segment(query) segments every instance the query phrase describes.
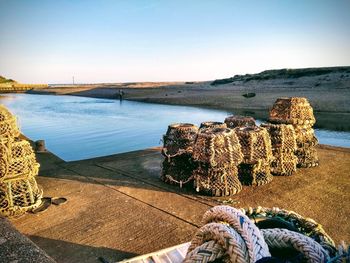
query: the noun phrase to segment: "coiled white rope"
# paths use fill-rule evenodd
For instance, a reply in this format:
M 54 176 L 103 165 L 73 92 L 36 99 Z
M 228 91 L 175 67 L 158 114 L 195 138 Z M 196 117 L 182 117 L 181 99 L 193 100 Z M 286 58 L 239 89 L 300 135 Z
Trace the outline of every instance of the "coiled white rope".
M 254 262 L 264 257 L 271 256 L 269 252 L 268 247 L 260 231 L 250 219 L 240 211 L 228 206 L 217 206 L 206 212 L 203 218 L 203 222 L 205 225 L 201 228 L 199 230 L 191 242 L 187 255 L 184 262 L 210 262 L 210 259 L 218 259 L 224 255 L 223 262 L 230 262 L 245 263 Z M 216 245 L 207 243 L 215 241 Z M 218 245 L 222 248 L 220 249 L 217 245 Z
M 192 240 L 185 259 L 184 263 L 201 262 L 211 262 L 219 259 L 223 262 L 238 263 L 253 263 L 263 258 L 271 256 L 269 249 L 283 249 L 290 248 L 302 254 L 304 261 L 311 263 L 334 262 L 339 262 L 331 260 L 327 250 L 321 246 L 318 242 L 307 236 L 300 233 L 281 228 L 265 229 L 259 230 L 256 226 L 242 211 L 229 206 L 217 206 L 212 208 L 204 214 L 203 219 L 204 226 L 200 228 Z

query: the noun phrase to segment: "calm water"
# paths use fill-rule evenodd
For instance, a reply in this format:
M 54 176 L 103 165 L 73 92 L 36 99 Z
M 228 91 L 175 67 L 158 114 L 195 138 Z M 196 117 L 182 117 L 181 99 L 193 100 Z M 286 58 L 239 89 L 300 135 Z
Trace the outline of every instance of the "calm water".
M 138 102 L 88 98 L 71 96 L 61 96 L 18 94 L 10 94 L 0 97 L 0 103 L 6 105 L 12 112 L 18 116 L 20 127 L 23 133 L 33 140 L 44 139 L 48 149 L 67 161 L 77 160 L 136 150 L 161 145 L 160 140 L 166 130 L 169 123 L 180 122 L 188 122 L 198 124 L 204 121 L 223 121 L 231 112 L 204 109 L 193 107 L 163 105 Z M 316 130 L 320 143 L 339 146 L 350 147 L 350 132 L 337 132 L 322 130 Z

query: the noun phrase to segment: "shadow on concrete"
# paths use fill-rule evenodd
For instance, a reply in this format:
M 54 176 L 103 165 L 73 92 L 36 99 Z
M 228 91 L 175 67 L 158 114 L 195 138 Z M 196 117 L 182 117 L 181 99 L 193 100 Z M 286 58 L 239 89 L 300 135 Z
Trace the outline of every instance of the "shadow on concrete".
M 37 155 L 37 159 L 41 166 L 39 173 L 40 177 L 46 177 L 70 180 L 93 184 L 101 184 L 116 187 L 125 187 L 142 189 L 156 191 L 169 192 L 169 191 L 187 195 L 191 195 L 195 194 L 191 182 L 181 188 L 177 185 L 169 185 L 160 180 L 161 168 L 161 164 L 164 158 L 161 155 L 159 149 L 147 149 L 138 151 L 131 152 L 84 160 L 79 161 L 67 162 L 55 158 L 54 154 L 43 154 Z
M 138 255 L 137 254 L 119 250 L 102 247 L 96 247 L 84 245 L 77 244 L 65 241 L 46 238 L 38 236 L 29 236 L 30 239 L 50 256 L 59 263 L 74 263 L 78 262 L 93 263 L 100 263 L 104 261 L 100 260 L 104 258 L 105 262 L 114 262 L 133 257 Z

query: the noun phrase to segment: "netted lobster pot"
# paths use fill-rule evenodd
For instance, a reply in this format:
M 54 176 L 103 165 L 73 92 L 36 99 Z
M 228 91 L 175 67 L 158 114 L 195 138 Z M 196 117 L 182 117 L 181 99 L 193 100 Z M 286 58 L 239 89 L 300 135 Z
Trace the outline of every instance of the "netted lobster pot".
M 253 164 L 262 161 L 268 162 L 273 159 L 272 152 L 271 141 L 268 133 L 265 128 L 254 126 L 256 127 L 238 127 L 234 129 L 239 139 L 239 140 L 244 158 L 243 159 L 243 163 L 249 164 Z
M 219 122 L 202 122 L 200 126 L 200 130 L 206 129 L 209 128 L 213 129 L 218 128 L 227 128 L 227 125 L 225 123 Z
M 265 124 L 261 124 L 261 127 L 265 128 L 268 132 L 271 140 L 271 145 L 273 149 L 278 149 L 284 151 L 288 151 L 293 152 L 295 151 L 297 147 L 296 142 L 296 137 L 294 129 L 292 125 L 263 123 Z
M 277 99 L 270 111 L 269 117 L 269 121 L 273 123 L 278 123 L 298 125 L 307 125 L 312 126 L 316 121 L 313 113 L 313 109 L 306 98 L 298 97 L 293 97 L 289 98 L 281 98 Z
M 0 137 L 3 138 L 11 138 L 18 137 L 20 133 L 18 127 L 16 117 L 11 114 L 7 109 L 7 108 L 2 105 L 0 105 Z
M 297 158 L 294 154 L 294 152 L 284 151 L 283 151 L 279 149 L 275 149 L 277 150 L 273 150 L 274 159 L 272 161 L 270 165 L 272 175 L 278 175 L 287 176 L 292 175 L 292 173 L 296 171 L 298 159 Z
M 243 163 L 239 165 L 238 169 L 239 179 L 243 185 L 245 185 L 260 186 L 268 183 L 272 181 L 273 177 L 271 174 L 270 167 L 270 161 L 268 162 L 260 161 L 254 164 L 247 164 Z
M 208 164 L 211 168 L 218 167 L 224 167 L 228 166 L 237 165 L 242 161 L 242 157 L 241 147 L 238 139 L 234 130 L 221 128 L 213 129 L 208 128 L 203 130 L 198 134 L 193 150 L 193 159 L 198 162 Z
M 298 126 L 294 127 L 295 130 L 297 147 L 300 148 L 308 147 L 312 146 L 316 146 L 318 144 L 318 140 L 316 137 L 313 129 L 309 127 L 301 126 Z
M 297 166 L 300 167 L 305 168 L 314 167 L 319 165 L 319 161 L 317 152 L 315 148 L 316 147 L 310 147 L 306 148 L 298 149 L 295 153 L 296 156 L 298 160 Z
M 255 120 L 253 117 L 245 116 L 239 116 L 233 115 L 233 116 L 226 117 L 224 122 L 225 122 L 228 128 L 233 128 L 231 129 L 238 127 L 249 127 L 254 126 L 256 125 Z
M 5 182 L 0 183 L 0 215 L 5 216 L 17 216 L 36 208 L 41 204 L 42 191 L 38 186 L 35 179 L 32 176 L 31 178 L 25 179 L 10 180 Z
M 0 143 L 0 159 L 1 157 L 0 166 L 0 181 L 4 180 L 24 178 L 35 176 L 38 175 L 39 165 L 36 161 L 35 154 L 29 142 L 22 139 L 16 138 L 13 140 L 9 140 L 5 143 Z
M 185 153 L 191 153 L 193 149 L 193 145 L 195 141 L 198 131 L 198 127 L 192 124 L 184 123 L 175 123 L 177 124 L 172 124 L 168 126 L 167 134 L 163 136 L 163 154 L 168 157 Z
M 194 186 L 197 192 L 200 192 L 208 195 L 215 196 L 226 196 L 233 195 L 241 191 L 242 186 L 238 178 L 238 171 L 237 166 L 228 166 L 222 169 L 218 168 L 204 168 L 199 166 L 198 168 L 193 171 L 194 181 Z
M 9 154 L 10 156 L 8 149 L 6 145 L 8 140 L 4 139 L 0 139 L 0 183 L 6 175 L 7 175 L 9 167 Z
M 162 180 L 167 183 L 171 184 L 178 185 L 181 187 L 186 184 L 192 181 L 192 173 L 195 167 L 195 165 L 193 161 L 192 160 L 191 155 L 187 154 L 183 154 L 183 155 L 178 156 L 168 159 L 169 158 L 164 159 L 164 160 L 162 164 L 161 181 Z

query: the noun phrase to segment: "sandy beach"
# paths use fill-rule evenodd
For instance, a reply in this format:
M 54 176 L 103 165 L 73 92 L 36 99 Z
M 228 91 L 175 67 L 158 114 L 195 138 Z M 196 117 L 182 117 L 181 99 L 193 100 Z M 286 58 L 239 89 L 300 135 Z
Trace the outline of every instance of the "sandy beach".
M 249 115 L 262 120 L 267 118 L 269 109 L 278 97 L 289 97 L 294 96 L 307 97 L 313 107 L 317 122 L 315 127 L 333 130 L 350 130 L 350 73 L 335 70 L 334 72 L 313 76 L 305 76 L 294 78 L 281 77 L 264 80 L 235 80 L 229 83 L 217 85 L 212 85 L 212 81 L 200 82 L 151 82 L 129 83 L 121 83 L 78 85 L 51 85 L 47 88 L 40 88 L 30 91 L 30 93 L 52 94 L 84 96 L 89 97 L 115 99 L 119 99 L 119 91 L 122 90 L 124 94 L 122 99 L 156 103 L 193 106 L 203 107 L 228 110 L 235 114 L 245 115 Z M 255 93 L 255 96 L 251 98 L 246 98 L 242 95 L 247 93 Z

